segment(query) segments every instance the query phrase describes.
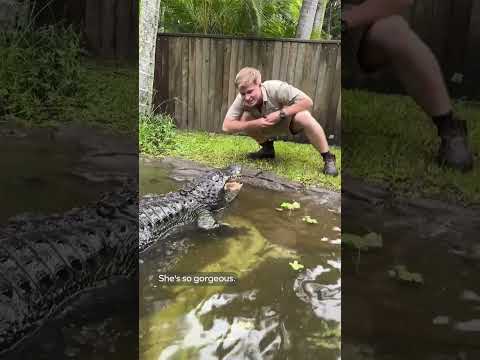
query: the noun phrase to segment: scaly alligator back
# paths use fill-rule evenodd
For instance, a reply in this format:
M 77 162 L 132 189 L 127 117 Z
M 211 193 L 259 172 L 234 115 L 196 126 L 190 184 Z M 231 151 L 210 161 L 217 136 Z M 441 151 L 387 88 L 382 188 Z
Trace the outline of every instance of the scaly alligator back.
M 25 215 L 10 222 L 0 233 L 0 355 L 38 328 L 47 317 L 60 309 L 62 303 L 81 291 L 93 286 L 99 282 L 117 275 L 129 276 L 136 271 L 138 263 L 137 239 L 138 229 L 138 192 L 127 189 L 119 193 L 108 194 L 101 202 L 88 207 L 72 210 L 63 215 L 45 216 Z

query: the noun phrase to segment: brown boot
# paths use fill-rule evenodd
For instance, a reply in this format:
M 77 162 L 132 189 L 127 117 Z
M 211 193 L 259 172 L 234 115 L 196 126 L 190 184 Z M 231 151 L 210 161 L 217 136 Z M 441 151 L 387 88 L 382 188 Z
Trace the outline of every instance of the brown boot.
M 471 170 L 473 167 L 473 156 L 468 144 L 468 134 L 466 121 L 452 117 L 449 119 L 447 118 L 435 121 L 441 141 L 437 160 L 441 166 L 445 166 L 457 170 L 464 172 Z
M 329 175 L 334 177 L 338 175 L 338 171 L 336 167 L 336 158 L 334 154 L 328 153 L 324 158 L 324 167 L 322 172 L 326 175 Z

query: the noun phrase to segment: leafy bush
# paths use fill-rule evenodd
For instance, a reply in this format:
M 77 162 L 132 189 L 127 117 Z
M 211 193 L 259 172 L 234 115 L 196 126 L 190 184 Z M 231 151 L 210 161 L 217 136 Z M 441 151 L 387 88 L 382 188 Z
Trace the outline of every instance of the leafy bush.
M 66 111 L 74 107 L 81 106 L 83 89 L 81 80 L 83 75 L 80 60 L 81 50 L 79 37 L 71 27 L 51 26 L 47 26 L 35 29 L 29 29 L 4 32 L 0 34 L 0 56 L 2 63 L 0 70 L 0 116 L 9 114 L 26 121 L 28 123 L 56 120 Z
M 159 155 L 163 153 L 168 149 L 174 148 L 175 144 L 175 133 L 176 127 L 174 119 L 170 116 L 166 114 L 161 114 L 157 115 L 153 113 L 148 114 L 140 114 L 139 131 L 140 152 L 152 155 Z

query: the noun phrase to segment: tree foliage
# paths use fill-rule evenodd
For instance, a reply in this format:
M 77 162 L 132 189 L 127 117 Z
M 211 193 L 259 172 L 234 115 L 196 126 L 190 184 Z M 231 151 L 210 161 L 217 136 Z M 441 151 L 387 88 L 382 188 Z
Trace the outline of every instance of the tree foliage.
M 341 0 L 330 0 L 327 5 L 327 6 L 323 23 L 322 32 L 320 38 L 325 39 L 334 39 L 339 40 L 341 37 Z
M 249 35 L 271 37 L 294 37 L 302 0 L 162 0 L 162 10 L 161 29 L 167 32 L 198 33 L 232 35 Z

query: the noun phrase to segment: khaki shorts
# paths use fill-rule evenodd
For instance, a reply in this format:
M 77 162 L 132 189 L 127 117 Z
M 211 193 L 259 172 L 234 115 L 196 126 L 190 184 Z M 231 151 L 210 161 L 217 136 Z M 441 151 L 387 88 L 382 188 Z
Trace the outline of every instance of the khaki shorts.
M 286 118 L 280 121 L 276 124 L 270 127 L 261 130 L 261 134 L 266 137 L 270 137 L 290 135 L 296 135 L 302 131 L 295 131 L 292 129 L 293 123 L 293 116 L 287 116 Z M 249 112 L 245 112 L 242 114 L 242 118 L 244 117 L 254 119 L 254 118 Z

